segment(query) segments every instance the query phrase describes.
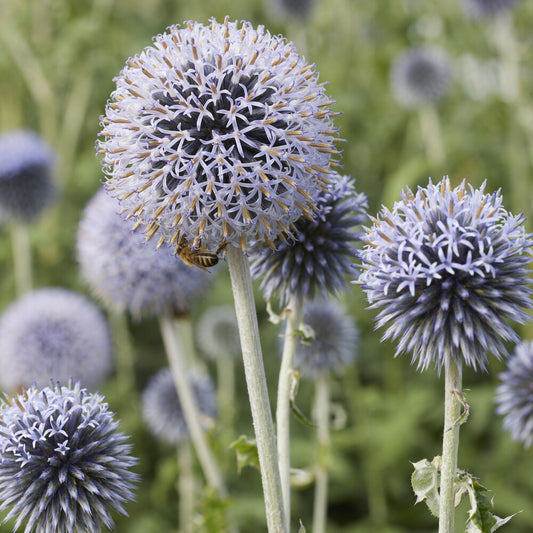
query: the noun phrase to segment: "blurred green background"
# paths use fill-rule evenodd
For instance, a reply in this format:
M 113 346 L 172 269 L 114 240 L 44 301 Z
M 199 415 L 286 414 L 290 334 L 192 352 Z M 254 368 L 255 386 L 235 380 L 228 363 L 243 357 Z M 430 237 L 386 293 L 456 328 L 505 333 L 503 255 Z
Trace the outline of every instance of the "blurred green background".
M 269 0 L 3 0 L 0 5 L 0 131 L 23 127 L 37 131 L 58 151 L 57 171 L 61 192 L 59 200 L 31 229 L 36 287 L 62 286 L 88 294 L 87 286 L 79 277 L 75 254 L 76 231 L 81 211 L 103 179 L 94 147 L 105 103 L 114 87 L 113 80 L 129 57 L 137 53 L 169 25 L 193 19 L 206 23 L 210 17 L 246 20 L 292 39 L 309 61 L 315 63 L 340 115 L 336 120 L 342 139 L 344 172 L 356 178 L 358 190 L 369 195 L 370 214 L 375 214 L 382 203 L 390 206 L 405 185 L 414 186 L 449 175 L 454 184 L 464 179 L 477 186 L 487 179 L 487 191 L 502 188 L 505 207 L 515 213 L 532 211 L 533 131 L 533 4 L 522 1 L 511 13 L 508 26 L 513 29 L 520 70 L 520 94 L 514 99 L 506 97 L 498 78 L 503 56 L 494 21 L 473 21 L 465 17 L 461 1 L 431 2 L 424 0 L 316 0 L 309 18 L 302 20 L 277 16 Z M 355 287 L 341 299 L 356 319 L 362 335 L 356 365 L 341 376 L 332 376 L 332 394 L 341 422 L 333 432 L 328 532 L 354 533 L 433 532 L 438 526 L 423 504 L 416 506 L 410 486 L 411 462 L 439 455 L 441 447 L 443 382 L 432 369 L 422 374 L 411 368 L 409 355 L 393 359 L 394 345 L 382 343 L 359 288 Z M 501 419 L 494 414 L 494 390 L 504 363 L 491 359 L 488 374 L 476 374 L 466 369 L 463 381 L 472 416 L 461 432 L 459 466 L 475 474 L 494 493 L 496 514 L 502 516 L 523 511 L 503 529 L 517 533 L 533 532 L 533 450 L 525 450 L 501 430 Z M 149 435 L 139 414 L 139 394 L 149 377 L 166 362 L 156 320 L 130 324 L 136 350 L 137 392 L 122 395 L 113 378 L 101 388 L 133 441 L 142 477 L 136 501 L 127 505 L 129 518 L 117 517 L 117 532 L 148 533 L 177 531 L 176 453 Z M 391 96 L 388 73 L 395 58 L 411 46 L 440 46 L 451 58 L 454 75 L 449 92 L 436 107 L 445 155 L 441 161 L 429 158 L 417 111 L 401 108 Z M 259 474 L 249 467 L 237 475 L 234 458 L 216 427 L 210 436 L 227 476 L 234 511 L 243 533 L 266 531 Z M 257 302 L 267 372 L 273 399 L 279 362 L 277 345 L 278 327 L 268 322 L 264 301 L 258 291 Z M 0 311 L 15 298 L 10 239 L 7 228 L 0 228 Z M 314 430 L 293 421 L 293 466 L 306 470 L 315 462 Z M 209 305 L 232 302 L 228 275 L 224 269 L 195 309 L 193 320 Z M 293 531 L 297 531 L 298 518 L 311 530 L 313 487 L 309 486 L 293 491 Z M 252 434 L 242 371 L 238 368 L 237 433 Z M 310 414 L 314 384 L 303 381 L 297 401 L 303 411 Z M 456 531 L 462 531 L 465 510 L 461 507 Z M 521 329 L 525 339 L 533 336 L 531 324 Z M 203 531 L 216 531 L 216 526 L 205 525 Z M 0 531 L 11 531 L 7 524 Z

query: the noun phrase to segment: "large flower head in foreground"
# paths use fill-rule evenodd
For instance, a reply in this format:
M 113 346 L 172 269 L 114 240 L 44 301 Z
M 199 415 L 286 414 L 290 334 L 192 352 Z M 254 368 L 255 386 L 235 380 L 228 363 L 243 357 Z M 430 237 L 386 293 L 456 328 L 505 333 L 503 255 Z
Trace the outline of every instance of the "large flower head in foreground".
M 179 314 L 188 313 L 196 299 L 203 294 L 209 285 L 211 274 L 185 264 L 177 258 L 169 247 L 156 248 L 154 242 L 146 242 L 142 235 L 132 231 L 130 223 L 121 217 L 118 201 L 107 194 L 105 190 L 100 189 L 85 208 L 78 230 L 77 251 L 82 277 L 86 279 L 96 296 L 107 306 L 119 312 L 127 311 L 136 319 L 158 316 L 163 313 Z
M 185 441 L 189 438 L 189 431 L 175 385 L 171 370 L 167 367 L 162 369 L 150 379 L 142 395 L 142 407 L 143 417 L 151 433 L 156 437 L 170 444 L 175 445 Z M 196 370 L 188 372 L 188 379 L 204 426 L 211 425 L 216 415 L 216 407 L 214 387 L 210 377 L 204 373 Z
M 15 518 L 15 531 L 27 520 L 24 532 L 59 533 L 96 533 L 101 531 L 101 526 L 112 527 L 111 511 L 126 514 L 123 503 L 133 498 L 132 487 L 138 476 L 129 470 L 137 461 L 130 456 L 131 446 L 124 435 L 117 431 L 119 426 L 101 395 L 90 393 L 76 385 L 62 386 L 58 384 L 40 390 L 34 386 L 15 397 L 3 400 L 0 405 L 0 510 L 11 508 L 4 520 Z
M 277 293 L 282 304 L 287 303 L 292 295 L 302 298 L 313 299 L 317 292 L 325 298 L 327 294 L 341 292 L 347 285 L 344 275 L 353 274 L 352 259 L 355 252 L 353 245 L 361 239 L 360 225 L 366 220 L 367 196 L 361 193 L 356 193 L 352 180 L 347 176 L 332 174 L 327 189 L 319 194 L 316 200 L 317 213 L 312 220 L 302 217 L 293 226 L 294 242 L 274 241 L 275 251 L 265 246 L 255 246 L 250 253 L 252 277 L 262 279 L 261 286 L 267 300 Z
M 116 80 L 116 89 L 107 105 L 98 149 L 103 155 L 103 168 L 108 177 L 106 187 L 150 238 L 157 234 L 159 244 L 166 241 L 177 246 L 177 251 L 186 247 L 214 253 L 227 243 L 245 248 L 250 238 L 269 241 L 289 232 L 288 226 L 303 215 L 311 217 L 317 192 L 325 185 L 335 150 L 332 144 L 337 133 L 332 126 L 329 100 L 313 66 L 300 57 L 293 45 L 280 36 L 273 36 L 261 26 L 256 29 L 249 23 L 238 24 L 227 19 L 222 24 L 212 20 L 211 25 L 189 22 L 182 28 L 174 26 L 155 38 L 152 46 L 130 59 Z
M 372 308 L 381 309 L 377 317 L 377 327 L 387 327 L 384 338 L 398 339 L 397 354 L 411 351 L 419 369 L 426 369 L 433 363 L 439 370 L 453 358 L 461 369 L 462 362 L 471 367 L 485 369 L 488 351 L 499 357 L 507 354 L 503 341 L 516 341 L 518 337 L 507 321 L 525 322 L 529 317 L 523 308 L 532 308 L 527 268 L 531 260 L 532 235 L 525 232 L 523 215 L 513 216 L 503 208 L 500 191 L 485 195 L 484 186 L 476 190 L 464 182 L 453 189 L 447 177 L 439 183 L 420 187 L 415 195 L 407 188 L 391 211 L 384 207 L 376 219 L 366 238 L 367 244 L 360 254 L 363 268 L 359 281 Z
M 451 80 L 451 70 L 448 59 L 442 51 L 435 49 L 416 48 L 407 51 L 397 58 L 392 67 L 390 80 L 392 92 L 399 104 L 408 107 L 420 107 L 434 103 L 441 99 L 447 91 Z
M 98 386 L 110 373 L 112 366 L 112 348 L 110 334 L 106 320 L 98 308 L 90 301 L 82 295 L 62 288 L 45 288 L 30 292 L 14 302 L 6 309 L 0 319 L 0 386 L 9 391 L 29 386 L 35 382 L 42 387 L 52 379 L 65 382 L 71 377 L 82 382 L 85 387 L 92 388 Z
M 55 186 L 53 176 L 53 168 L 54 154 L 51 148 L 34 132 L 25 130 L 16 130 L 0 135 L 0 220 L 4 222 L 11 221 L 29 223 L 35 218 L 51 203 L 55 196 Z
M 473 18 L 493 17 L 511 10 L 515 5 L 522 0 L 463 0 L 465 10 L 467 14 Z
M 347 312 L 345 308 L 333 301 L 314 301 L 304 305 L 303 309 L 304 323 L 312 329 L 313 334 L 310 341 L 303 342 L 299 340 L 295 355 L 294 367 L 301 371 L 303 375 L 312 376 L 323 370 L 331 370 L 338 373 L 345 367 L 351 364 L 356 357 L 359 334 L 353 318 Z
M 525 341 L 518 344 L 512 356 L 508 359 L 506 371 L 499 375 L 501 383 L 497 389 L 497 413 L 504 416 L 503 427 L 510 432 L 513 439 L 524 443 L 527 448 L 533 444 L 533 341 Z

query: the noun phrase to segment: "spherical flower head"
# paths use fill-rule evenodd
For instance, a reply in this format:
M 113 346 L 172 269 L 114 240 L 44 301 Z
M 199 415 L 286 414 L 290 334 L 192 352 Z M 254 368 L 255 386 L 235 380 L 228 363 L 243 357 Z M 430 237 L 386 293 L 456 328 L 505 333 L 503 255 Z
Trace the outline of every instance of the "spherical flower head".
M 421 107 L 435 103 L 443 97 L 447 91 L 451 80 L 451 69 L 447 58 L 441 50 L 416 48 L 403 53 L 394 63 L 391 72 L 391 89 L 396 100 L 402 105 L 408 107 Z
M 119 312 L 127 311 L 136 319 L 158 316 L 164 313 L 177 314 L 189 313 L 195 300 L 205 292 L 213 275 L 198 268 L 187 266 L 175 256 L 169 246 L 157 249 L 153 241 L 146 242 L 145 236 L 132 230 L 131 224 L 120 215 L 120 207 L 118 201 L 107 194 L 104 189 L 100 189 L 86 206 L 79 225 L 77 244 L 77 254 L 82 277 L 86 280 L 96 296 L 108 307 Z
M 142 395 L 142 409 L 143 417 L 151 433 L 159 439 L 169 444 L 175 445 L 186 441 L 189 437 L 189 432 L 175 385 L 171 370 L 167 368 L 163 368 L 150 379 Z M 198 370 L 193 370 L 188 372 L 188 378 L 204 427 L 210 427 L 216 414 L 216 407 L 214 387 L 210 376 Z
M 533 341 L 524 341 L 517 345 L 514 353 L 507 361 L 506 372 L 500 373 L 499 377 L 501 382 L 496 391 L 497 413 L 504 416 L 503 427 L 510 432 L 513 440 L 522 441 L 527 448 L 533 444 Z
M 102 140 L 96 144 L 103 155 L 103 168 L 108 177 L 106 186 L 149 237 L 158 233 L 159 239 L 176 245 L 176 252 L 185 247 L 214 253 L 227 243 L 246 249 L 248 239 L 271 240 L 288 231 L 288 225 L 314 209 L 314 198 L 327 179 L 335 150 L 332 146 L 336 132 L 332 126 L 329 100 L 314 68 L 300 57 L 293 45 L 280 36 L 273 36 L 260 25 L 256 30 L 247 21 L 239 25 L 226 19 L 222 24 L 213 20 L 209 26 L 189 21 L 184 27 L 171 26 L 167 32 L 157 36 L 152 45 L 130 60 L 116 79 L 116 86 L 102 119 Z
M 16 130 L 0 135 L 0 221 L 29 223 L 39 215 L 53 200 L 55 196 L 55 187 L 52 168 L 54 159 L 54 154 L 52 150 L 36 133 L 25 130 Z
M 110 335 L 106 320 L 98 308 L 83 295 L 61 288 L 46 288 L 30 292 L 14 302 L 6 309 L 0 319 L 0 386 L 9 392 L 29 386 L 34 382 L 43 386 L 51 379 L 66 382 L 71 377 L 82 382 L 85 387 L 92 388 L 102 383 L 112 369 L 112 349 Z
M 305 325 L 310 327 L 312 331 L 311 340 L 303 341 L 299 338 L 293 366 L 302 372 L 304 376 L 314 376 L 321 371 L 330 370 L 339 373 L 345 367 L 351 364 L 356 357 L 359 334 L 353 319 L 342 306 L 333 301 L 323 301 L 318 300 L 304 304 L 303 317 Z
M 359 281 L 372 308 L 381 308 L 377 318 L 377 327 L 387 327 L 384 339 L 399 340 L 396 354 L 411 351 L 419 369 L 426 369 L 433 363 L 439 371 L 453 359 L 461 369 L 463 361 L 468 367 L 486 369 L 488 351 L 499 357 L 508 353 L 502 341 L 517 341 L 517 335 L 507 321 L 525 322 L 529 317 L 523 308 L 531 308 L 531 289 L 527 278 L 533 237 L 525 232 L 523 215 L 513 216 L 503 208 L 500 192 L 484 194 L 485 183 L 478 190 L 464 183 L 453 189 L 447 177 L 439 183 L 420 187 L 415 195 L 407 188 L 391 211 L 384 207 L 368 232 L 366 245 L 360 254 L 363 268 Z
M 306 19 L 309 15 L 315 3 L 315 0 L 273 0 L 267 0 L 267 7 L 277 15 L 287 17 L 294 19 Z
M 138 461 L 130 456 L 131 446 L 124 435 L 117 431 L 119 426 L 102 395 L 90 393 L 71 382 L 69 386 L 51 385 L 41 390 L 34 386 L 13 398 L 8 397 L 0 403 L 0 509 L 12 508 L 4 519 L 16 518 L 14 531 L 19 529 L 27 519 L 26 532 L 38 531 L 44 533 L 96 533 L 101 531 L 101 526 L 113 527 L 111 512 L 127 514 L 122 503 L 133 498 L 132 487 L 138 476 L 129 469 Z
M 288 302 L 291 296 L 313 299 L 316 293 L 324 297 L 329 293 L 335 294 L 345 289 L 347 285 L 345 274 L 353 274 L 352 259 L 355 253 L 354 244 L 362 239 L 359 226 L 366 220 L 367 196 L 356 192 L 351 177 L 332 174 L 328 188 L 316 198 L 317 214 L 310 220 L 305 217 L 300 218 L 293 226 L 294 241 L 279 240 L 274 241 L 275 251 L 265 246 L 257 246 L 251 249 L 250 254 L 252 277 L 262 279 L 260 287 L 264 292 L 265 297 L 268 301 L 274 294 L 278 294 L 282 305 Z
M 521 0 L 463 0 L 464 7 L 467 14 L 469 16 L 476 19 L 481 18 L 493 17 L 504 13 L 511 10 Z
M 220 305 L 207 308 L 199 318 L 197 328 L 197 339 L 200 350 L 208 357 L 214 360 L 220 358 L 238 355 L 241 353 L 241 349 L 237 318 L 233 306 Z

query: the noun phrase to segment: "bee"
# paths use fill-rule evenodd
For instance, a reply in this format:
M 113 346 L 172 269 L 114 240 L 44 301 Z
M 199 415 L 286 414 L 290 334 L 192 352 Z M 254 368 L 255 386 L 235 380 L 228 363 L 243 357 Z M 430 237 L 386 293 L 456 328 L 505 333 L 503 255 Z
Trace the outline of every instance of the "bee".
M 177 254 L 185 264 L 192 266 L 196 266 L 206 271 L 209 271 L 207 269 L 215 266 L 219 261 L 219 257 L 218 255 L 221 250 L 227 246 L 227 243 L 223 244 L 217 251 L 216 253 L 207 251 L 200 249 L 192 249 L 189 244 L 185 243 L 176 247 L 176 252 Z

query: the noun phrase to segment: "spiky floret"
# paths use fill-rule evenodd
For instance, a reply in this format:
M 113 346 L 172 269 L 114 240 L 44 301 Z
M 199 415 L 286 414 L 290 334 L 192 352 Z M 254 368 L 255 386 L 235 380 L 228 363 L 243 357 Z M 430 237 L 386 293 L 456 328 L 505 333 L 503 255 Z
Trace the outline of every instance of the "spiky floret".
M 312 334 L 310 341 L 303 343 L 299 338 L 294 361 L 294 367 L 301 371 L 303 375 L 312 376 L 323 370 L 331 370 L 338 373 L 346 366 L 352 363 L 356 356 L 359 333 L 353 319 L 347 312 L 344 307 L 333 301 L 313 301 L 305 304 L 303 308 L 303 319 L 305 324 L 311 328 Z
M 112 350 L 110 334 L 106 320 L 98 308 L 84 296 L 75 292 L 60 288 L 43 288 L 28 293 L 11 304 L 4 312 L 0 319 L 0 383 L 4 390 L 11 391 L 30 386 L 34 382 L 44 387 L 51 379 L 65 382 L 71 377 L 82 382 L 84 386 L 91 388 L 98 386 L 110 373 L 112 366 Z
M 425 105 L 432 104 L 441 99 L 447 91 L 451 80 L 451 69 L 447 57 L 441 50 L 428 48 L 413 48 L 400 55 L 393 64 L 390 79 L 392 92 L 398 103 L 407 107 L 421 107 Z
M 181 314 L 190 312 L 193 302 L 209 287 L 210 274 L 199 269 L 188 266 L 177 259 L 169 247 L 163 247 L 158 250 L 153 242 L 145 242 L 145 238 L 140 234 L 132 231 L 130 223 L 119 215 L 120 207 L 117 200 L 109 196 L 104 189 L 100 189 L 86 206 L 79 225 L 77 243 L 77 254 L 82 276 L 87 281 L 97 297 L 108 307 L 120 312 L 127 311 L 136 319 L 158 316 L 163 313 Z
M 275 251 L 260 245 L 252 248 L 250 254 L 252 277 L 262 279 L 261 287 L 267 300 L 277 293 L 282 304 L 287 303 L 292 295 L 302 298 L 313 299 L 317 293 L 324 297 L 329 293 L 335 294 L 346 288 L 347 282 L 345 278 L 346 274 L 353 274 L 352 259 L 355 252 L 353 245 L 361 239 L 360 225 L 366 220 L 367 196 L 356 192 L 350 176 L 342 176 L 335 173 L 330 176 L 330 183 L 324 192 L 319 193 L 316 200 L 317 212 L 312 220 L 302 217 L 293 226 L 294 242 L 274 241 Z
M 199 347 L 206 356 L 212 359 L 223 357 L 239 355 L 241 350 L 237 319 L 234 308 L 226 305 L 220 305 L 207 308 L 198 319 L 197 330 L 197 339 Z
M 58 533 L 95 533 L 101 531 L 101 526 L 112 527 L 111 511 L 126 514 L 123 503 L 133 498 L 132 487 L 138 476 L 129 470 L 137 461 L 130 456 L 131 448 L 126 436 L 117 431 L 119 426 L 102 395 L 93 394 L 70 382 L 68 387 L 53 384 L 41 390 L 34 386 L 12 398 L 8 397 L 0 402 L 0 510 L 10 509 L 4 521 L 15 518 L 14 530 L 21 528 L 26 520 L 25 532 Z
M 153 45 L 131 59 L 116 79 L 116 89 L 107 105 L 98 149 L 103 155 L 103 168 L 108 177 L 106 187 L 122 204 L 149 238 L 157 234 L 158 241 L 215 252 L 225 243 L 246 248 L 249 238 L 268 241 L 289 232 L 289 225 L 303 215 L 311 217 L 316 193 L 322 188 L 333 165 L 335 131 L 332 124 L 329 100 L 313 66 L 300 57 L 293 45 L 280 36 L 273 36 L 260 25 L 256 30 L 247 21 L 239 25 L 226 19 L 222 24 L 212 20 L 209 26 L 189 21 L 183 28 L 172 26 L 154 39 Z
M 493 17 L 511 10 L 515 5 L 522 0 L 463 0 L 464 6 L 467 14 L 473 18 Z
M 507 369 L 499 375 L 501 382 L 496 391 L 497 414 L 504 415 L 503 427 L 510 432 L 513 439 L 524 443 L 527 448 L 533 444 L 533 341 L 524 341 L 517 344 L 515 351 L 507 361 Z
M 447 176 L 439 183 L 419 188 L 415 195 L 407 187 L 392 210 L 383 207 L 366 237 L 367 244 L 360 254 L 363 268 L 359 281 L 372 308 L 381 308 L 377 318 L 377 327 L 387 327 L 383 339 L 399 340 L 396 354 L 411 351 L 419 369 L 426 369 L 433 363 L 439 371 L 453 358 L 461 369 L 463 361 L 469 367 L 485 369 L 488 351 L 499 357 L 508 353 L 502 341 L 517 341 L 517 335 L 507 321 L 525 322 L 529 317 L 524 308 L 532 308 L 527 268 L 531 260 L 532 235 L 525 232 L 523 215 L 513 216 L 503 208 L 500 191 L 484 194 L 485 183 L 477 190 L 463 182 L 453 189 Z
M 15 130 L 0 135 L 0 222 L 30 222 L 35 218 L 51 203 L 55 196 L 55 187 L 52 170 L 54 158 L 53 150 L 35 133 L 27 130 Z
M 154 436 L 169 444 L 175 445 L 187 440 L 189 436 L 189 431 L 175 385 L 171 370 L 167 367 L 162 369 L 150 379 L 142 395 L 142 407 L 143 417 L 149 429 Z M 188 372 L 188 379 L 194 395 L 204 426 L 209 426 L 213 421 L 216 415 L 215 393 L 212 381 L 208 375 L 198 370 Z

